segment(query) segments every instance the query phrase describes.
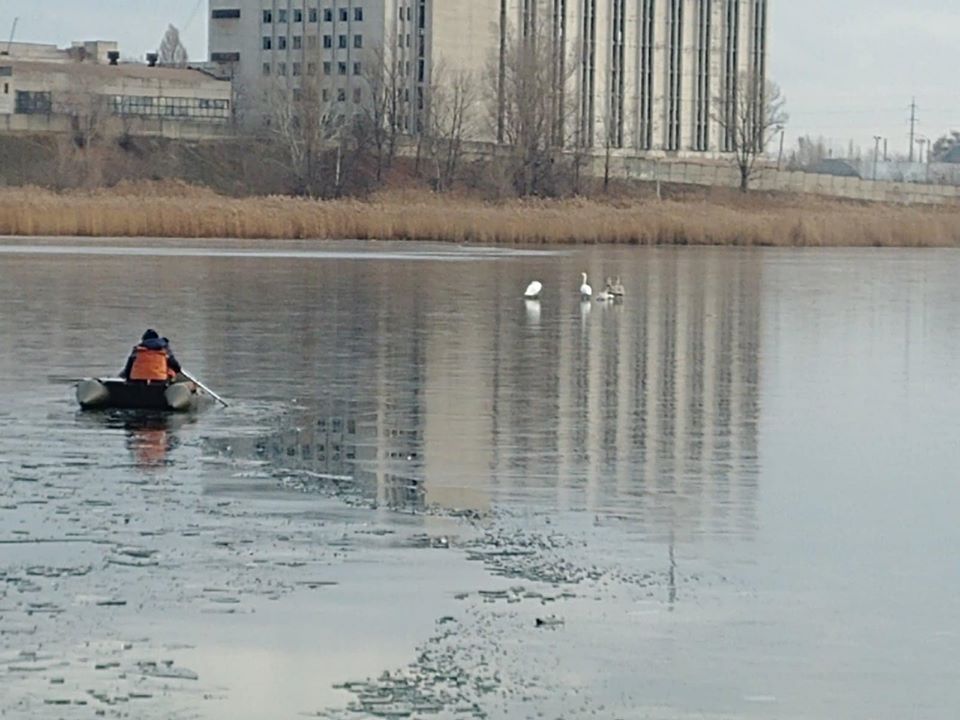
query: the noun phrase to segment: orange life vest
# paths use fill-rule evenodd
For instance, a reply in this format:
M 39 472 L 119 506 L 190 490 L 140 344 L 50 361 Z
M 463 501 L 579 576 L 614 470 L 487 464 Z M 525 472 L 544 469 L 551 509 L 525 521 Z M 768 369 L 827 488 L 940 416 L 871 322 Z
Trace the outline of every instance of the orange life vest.
M 166 381 L 175 377 L 175 373 L 169 369 L 166 350 L 160 349 L 151 349 L 139 345 L 135 350 L 135 358 L 129 376 L 129 380 L 142 381 Z

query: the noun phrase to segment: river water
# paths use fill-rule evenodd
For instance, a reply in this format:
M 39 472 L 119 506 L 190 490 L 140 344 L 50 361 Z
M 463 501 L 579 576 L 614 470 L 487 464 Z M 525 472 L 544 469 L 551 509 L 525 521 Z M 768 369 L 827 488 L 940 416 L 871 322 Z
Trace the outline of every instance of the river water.
M 960 442 L 960 255 L 951 251 L 587 248 L 546 252 L 406 244 L 284 243 L 100 241 L 6 240 L 0 251 L 0 717 L 283 718 L 443 717 L 860 719 L 955 718 L 960 711 L 957 658 L 960 647 Z M 148 325 L 170 337 L 181 362 L 231 403 L 178 419 L 78 412 L 72 394 L 76 378 L 116 374 L 132 344 Z M 581 303 L 577 290 L 583 270 L 597 289 L 604 276 L 620 275 L 628 293 L 622 304 Z M 532 278 L 547 288 L 538 303 L 519 297 Z

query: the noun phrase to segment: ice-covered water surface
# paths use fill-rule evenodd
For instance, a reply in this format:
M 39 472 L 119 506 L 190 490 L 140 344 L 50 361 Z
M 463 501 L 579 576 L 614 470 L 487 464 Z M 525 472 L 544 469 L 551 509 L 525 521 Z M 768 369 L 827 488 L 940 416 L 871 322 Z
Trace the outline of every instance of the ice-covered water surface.
M 946 252 L 763 251 L 607 249 L 548 254 L 400 245 L 271 244 L 265 253 L 247 243 L 83 242 L 79 253 L 52 242 L 8 243 L 0 261 L 0 678 L 2 718 L 126 716 L 166 718 L 364 717 L 932 718 L 950 717 L 960 703 L 951 668 L 960 637 L 956 628 L 957 442 L 960 256 Z M 180 418 L 78 413 L 71 398 L 73 378 L 115 374 L 131 344 L 148 325 L 170 337 L 183 364 L 231 400 L 231 407 Z M 605 276 L 620 276 L 628 292 L 622 304 L 580 303 L 580 271 L 600 287 Z M 533 278 L 545 283 L 540 302 L 523 302 L 522 291 Z

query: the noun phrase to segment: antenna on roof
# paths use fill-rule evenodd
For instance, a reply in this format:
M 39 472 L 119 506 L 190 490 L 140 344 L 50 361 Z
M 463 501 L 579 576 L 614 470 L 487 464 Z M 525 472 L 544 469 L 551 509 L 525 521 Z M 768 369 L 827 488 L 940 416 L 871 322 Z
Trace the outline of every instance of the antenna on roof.
M 10 34 L 8 41 L 6 51 L 2 54 L 9 55 L 11 50 L 11 49 L 17 27 L 19 21 L 19 17 L 15 17 L 12 26 Z

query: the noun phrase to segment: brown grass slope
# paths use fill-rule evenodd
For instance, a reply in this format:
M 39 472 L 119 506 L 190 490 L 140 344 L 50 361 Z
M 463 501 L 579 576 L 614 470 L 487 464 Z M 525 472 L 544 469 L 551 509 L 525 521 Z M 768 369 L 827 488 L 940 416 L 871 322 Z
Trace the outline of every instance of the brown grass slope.
M 847 203 L 802 196 L 790 197 L 716 195 L 665 200 L 643 199 L 485 202 L 467 197 L 436 196 L 427 192 L 390 192 L 365 200 L 314 201 L 287 197 L 226 198 L 207 189 L 175 182 L 127 184 L 96 191 L 59 193 L 36 188 L 0 189 L 0 234 L 16 236 L 60 236 L 285 239 L 379 239 L 521 244 L 552 244 L 597 243 L 768 246 L 846 246 L 955 247 L 960 245 L 960 207 L 913 207 Z

